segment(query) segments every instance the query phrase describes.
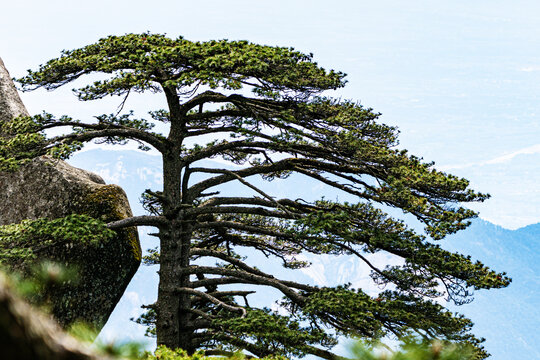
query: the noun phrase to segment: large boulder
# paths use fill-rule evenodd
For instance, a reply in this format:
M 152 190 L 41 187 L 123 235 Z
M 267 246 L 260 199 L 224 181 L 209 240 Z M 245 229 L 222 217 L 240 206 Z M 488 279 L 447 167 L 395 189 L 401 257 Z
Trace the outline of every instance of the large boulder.
M 18 223 L 26 219 L 36 219 L 41 218 L 56 219 L 72 214 L 83 214 L 109 222 L 133 216 L 125 193 L 118 185 L 108 185 L 96 174 L 70 166 L 66 162 L 45 157 L 41 157 L 23 166 L 16 172 L 0 173 L 0 225 Z M 141 251 L 137 232 L 135 228 L 118 231 L 114 240 L 103 241 L 100 245 L 73 242 L 69 243 L 61 242 L 42 247 L 36 247 L 32 249 L 38 259 L 55 261 L 68 266 L 77 268 L 78 278 L 77 285 L 57 288 L 47 295 L 51 302 L 51 311 L 58 322 L 65 327 L 76 321 L 83 321 L 92 325 L 99 329 L 104 325 L 139 266 L 141 258 Z M 8 73 L 0 58 L 0 122 L 11 121 L 19 115 L 27 115 L 27 111 L 20 99 Z M 9 261 L 9 268 L 24 272 L 28 272 L 32 265 L 24 261 L 15 259 Z

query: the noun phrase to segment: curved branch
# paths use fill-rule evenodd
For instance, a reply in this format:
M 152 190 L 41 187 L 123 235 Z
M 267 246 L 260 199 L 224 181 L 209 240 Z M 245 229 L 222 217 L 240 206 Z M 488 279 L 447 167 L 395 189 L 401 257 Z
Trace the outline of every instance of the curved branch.
M 242 237 L 238 235 L 232 236 L 231 234 L 227 234 L 225 238 L 223 235 L 221 240 L 216 239 L 215 238 L 211 245 L 217 245 L 223 243 L 229 243 L 235 245 L 246 247 L 250 247 L 261 252 L 265 256 L 268 258 L 270 254 L 280 259 L 285 263 L 289 261 L 284 254 L 285 253 L 289 255 L 292 254 L 298 254 L 300 251 L 296 248 L 290 245 L 274 246 L 271 242 L 264 239 L 259 239 L 262 241 L 250 240 Z
M 352 360 L 352 359 L 340 356 L 337 355 L 327 350 L 321 349 L 314 346 L 309 345 L 305 344 L 307 345 L 304 345 L 309 353 L 327 360 Z
M 221 285 L 236 284 L 258 284 L 254 281 L 250 281 L 246 279 L 242 279 L 237 277 L 229 276 L 231 277 L 209 278 L 205 278 L 201 280 L 195 281 L 190 282 L 189 286 L 192 288 L 198 288 L 203 287 L 207 288 L 209 287 Z
M 133 226 L 154 226 L 159 227 L 167 224 L 166 218 L 161 216 L 135 216 L 108 223 L 107 227 L 111 229 L 116 229 L 128 227 Z
M 237 230 L 241 230 L 252 233 L 277 237 L 281 237 L 290 239 L 294 239 L 294 235 L 273 230 L 243 224 L 230 221 L 215 221 L 213 222 L 200 223 L 196 225 L 196 228 L 209 228 L 224 227 Z M 311 237 L 305 237 L 304 239 L 316 240 L 317 239 L 328 242 L 341 248 L 351 253 L 359 258 L 369 266 L 374 271 L 392 281 L 396 279 L 391 279 L 375 266 L 365 257 L 359 252 L 350 246 L 336 241 L 333 241 L 327 238 Z M 295 242 L 305 250 L 310 251 L 308 247 L 302 246 L 302 244 Z M 208 255 L 201 253 L 201 255 L 210 256 L 214 256 L 208 252 Z M 215 252 L 211 250 L 204 250 L 210 252 Z M 225 260 L 223 257 L 219 257 Z
M 219 127 L 207 128 L 199 130 L 194 130 L 188 131 L 186 136 L 184 137 L 192 137 L 209 134 L 213 133 L 228 132 L 234 132 L 238 130 L 238 127 L 234 126 L 228 126 L 224 127 Z
M 320 181 L 348 193 L 368 199 L 372 198 L 367 194 L 350 187 L 328 179 L 320 175 L 316 171 L 321 171 L 356 174 L 364 174 L 379 178 L 381 174 L 374 175 L 371 169 L 362 168 L 357 165 L 338 164 L 326 162 L 314 159 L 290 157 L 270 164 L 258 165 L 243 169 L 234 171 L 223 169 L 194 168 L 191 170 L 199 172 L 222 174 L 202 181 L 192 186 L 190 190 L 193 191 L 192 197 L 196 197 L 203 191 L 211 187 L 223 184 L 230 181 L 255 175 L 264 174 L 268 174 L 283 171 L 295 171 Z M 359 179 L 358 184 L 365 185 Z M 258 144 L 269 144 L 266 142 L 261 142 Z M 315 171 L 311 171 L 307 168 L 313 168 Z M 228 145 L 233 143 L 222 144 Z
M 149 144 L 161 152 L 165 151 L 167 145 L 166 140 L 152 133 L 132 128 L 114 124 L 88 124 L 72 121 L 74 122 L 61 122 L 50 124 L 40 127 L 43 130 L 50 128 L 68 126 L 77 127 L 95 130 L 77 134 L 68 134 L 49 139 L 55 141 L 60 141 L 77 137 L 84 137 L 84 139 L 75 139 L 72 141 L 87 141 L 96 138 L 114 136 L 120 136 L 139 140 Z
M 278 208 L 284 211 L 289 214 L 291 213 L 283 206 L 272 197 L 259 188 L 253 185 L 237 174 L 229 170 L 224 169 L 222 170 L 217 170 L 225 174 L 229 174 L 233 176 L 239 181 L 246 186 L 258 193 L 271 202 Z M 199 170 L 199 172 L 204 172 L 205 169 L 201 169 L 203 170 Z
M 250 115 L 249 112 L 236 109 L 223 109 L 225 110 L 212 111 L 208 111 L 201 113 L 194 113 L 186 115 L 187 122 L 196 121 L 201 121 L 218 118 L 225 117 L 247 117 Z M 239 127 L 234 127 L 237 129 Z
M 265 99 L 250 98 L 237 94 L 232 94 L 227 96 L 220 93 L 208 90 L 198 95 L 181 105 L 181 109 L 185 115 L 190 110 L 199 105 L 210 102 L 213 103 L 231 103 L 240 108 L 244 108 L 253 111 L 277 112 L 277 111 L 291 106 L 290 102 L 284 101 L 277 101 Z
M 271 142 L 259 141 L 241 140 L 236 141 L 225 142 L 202 149 L 195 153 L 186 156 L 182 159 L 186 163 L 191 163 L 195 162 L 199 160 L 210 158 L 220 153 L 225 151 L 243 147 L 262 147 L 274 144 Z
M 213 103 L 222 102 L 228 102 L 228 97 L 220 93 L 209 90 L 195 96 L 181 105 L 180 108 L 184 115 L 190 110 L 194 108 L 199 105 L 209 102 L 215 102 Z
M 215 297 L 211 295 L 201 291 L 196 290 L 192 288 L 183 287 L 175 288 L 175 291 L 183 293 L 188 293 L 205 299 L 223 308 L 233 312 L 240 312 L 242 318 L 247 315 L 247 311 L 242 307 L 238 307 L 232 306 L 227 304 Z
M 316 210 L 320 208 L 306 203 L 301 203 L 297 200 L 293 200 L 285 198 L 276 200 L 275 201 L 272 197 L 271 201 L 255 196 L 250 197 L 214 197 L 207 200 L 200 205 L 200 207 L 212 206 L 221 205 L 257 205 L 274 208 L 278 205 L 283 207 L 287 207 L 294 208 L 302 212 L 310 210 Z
M 212 315 L 211 315 L 203 311 L 198 309 L 190 308 L 191 309 L 187 309 L 187 311 L 200 317 L 211 321 L 215 319 L 217 317 Z
M 221 259 L 226 261 L 231 264 L 236 266 L 252 274 L 263 276 L 268 278 L 272 278 L 274 277 L 250 266 L 236 258 L 214 250 L 196 248 L 190 249 L 190 255 L 203 256 L 213 257 Z
M 300 214 L 294 214 L 289 212 L 285 212 L 271 211 L 265 208 L 257 207 L 249 207 L 227 206 L 218 206 L 214 207 L 202 207 L 191 209 L 187 209 L 184 215 L 189 216 L 205 214 L 222 214 L 226 213 L 241 214 L 251 214 L 256 215 L 267 216 L 276 218 L 293 219 L 298 218 Z
M 256 293 L 256 291 L 251 291 L 247 290 L 243 291 L 241 290 L 232 290 L 230 291 L 218 291 L 209 293 L 209 295 L 211 295 L 215 297 L 230 296 L 242 296 L 242 297 Z
M 195 184 L 189 189 L 191 198 L 194 199 L 201 193 L 209 188 L 237 179 L 237 177 L 235 176 L 246 177 L 253 175 L 275 172 L 287 170 L 292 170 L 299 159 L 295 158 L 287 158 L 268 165 L 257 165 L 245 169 L 234 171 L 225 174 L 201 181 L 199 183 Z M 222 171 L 213 171 L 212 169 L 196 168 L 192 168 L 193 171 L 202 171 L 210 173 L 212 172 L 217 173 L 222 173 Z
M 200 273 L 230 276 L 250 281 L 255 284 L 271 286 L 281 291 L 285 295 L 297 304 L 304 304 L 304 297 L 292 289 L 292 284 L 296 288 L 308 291 L 317 291 L 318 288 L 311 286 L 294 282 L 281 280 L 275 278 L 270 275 L 271 277 L 262 276 L 249 273 L 243 271 L 220 268 L 201 266 L 191 266 L 182 270 L 182 271 L 190 274 L 195 274 Z M 191 285 L 193 287 L 199 282 L 195 282 Z

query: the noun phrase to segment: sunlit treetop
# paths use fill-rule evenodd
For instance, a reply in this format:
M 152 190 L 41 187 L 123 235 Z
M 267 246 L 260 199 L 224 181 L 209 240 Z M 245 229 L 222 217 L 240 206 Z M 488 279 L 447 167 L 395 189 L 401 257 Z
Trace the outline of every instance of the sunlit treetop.
M 43 87 L 50 90 L 63 85 L 83 75 L 98 72 L 113 74 L 111 78 L 76 90 L 78 97 L 83 100 L 98 99 L 111 94 L 122 95 L 130 91 L 161 91 L 161 86 L 175 88 L 182 93 L 189 93 L 189 87 L 207 86 L 213 89 L 219 88 L 231 90 L 237 90 L 247 85 L 258 95 L 271 98 L 302 97 L 328 89 L 334 89 L 344 86 L 344 74 L 340 72 L 326 71 L 318 66 L 312 59 L 312 54 L 304 54 L 291 48 L 263 46 L 243 41 L 218 41 L 194 42 L 186 40 L 182 37 L 171 39 L 163 35 L 143 34 L 129 34 L 122 36 L 111 36 L 100 40 L 96 43 L 73 51 L 63 51 L 63 56 L 48 62 L 37 71 L 32 71 L 20 81 L 24 89 Z

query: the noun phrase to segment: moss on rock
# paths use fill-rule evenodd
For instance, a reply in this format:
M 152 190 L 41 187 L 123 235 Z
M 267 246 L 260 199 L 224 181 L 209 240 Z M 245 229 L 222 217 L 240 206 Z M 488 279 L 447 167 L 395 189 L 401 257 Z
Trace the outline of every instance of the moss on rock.
M 105 222 L 110 222 L 126 218 L 132 215 L 128 208 L 124 207 L 126 199 L 124 191 L 117 185 L 104 185 L 95 189 L 86 196 L 82 204 L 86 209 L 83 213 L 95 218 L 99 218 Z M 135 227 L 130 229 L 120 230 L 119 233 L 126 238 L 131 248 L 134 258 L 141 261 L 142 252 Z

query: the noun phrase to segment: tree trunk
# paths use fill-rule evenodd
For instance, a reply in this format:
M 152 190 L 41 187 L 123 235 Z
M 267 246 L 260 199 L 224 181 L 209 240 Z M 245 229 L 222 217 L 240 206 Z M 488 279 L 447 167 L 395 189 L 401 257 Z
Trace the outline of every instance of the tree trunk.
M 160 229 L 160 279 L 158 291 L 156 332 L 157 336 L 157 343 L 165 345 L 171 349 L 182 348 L 190 353 L 194 352 L 192 343 L 193 331 L 190 327 L 190 299 L 188 294 L 180 294 L 175 290 L 179 287 L 189 287 L 189 275 L 182 272 L 189 264 L 189 253 L 191 237 L 190 230 L 183 221 L 183 212 L 180 205 L 182 201 L 181 190 L 182 180 L 181 176 L 182 166 L 178 153 L 173 152 L 170 156 L 163 156 L 164 178 L 164 195 L 166 200 L 163 206 L 163 214 L 169 221 L 168 226 Z

